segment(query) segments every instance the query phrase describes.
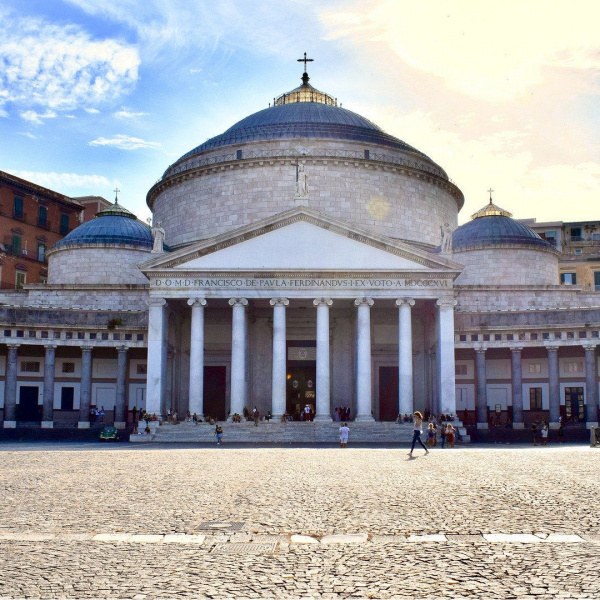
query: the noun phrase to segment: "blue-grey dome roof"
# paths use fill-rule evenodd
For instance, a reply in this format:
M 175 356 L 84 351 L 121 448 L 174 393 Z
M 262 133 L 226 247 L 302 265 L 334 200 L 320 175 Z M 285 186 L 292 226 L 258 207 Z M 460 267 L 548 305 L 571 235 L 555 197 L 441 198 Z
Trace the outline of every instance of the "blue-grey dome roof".
M 82 224 L 52 246 L 52 250 L 71 245 L 85 245 L 106 244 L 127 245 L 142 248 L 153 249 L 153 238 L 150 228 L 137 220 L 134 215 L 116 203 L 115 205 L 97 213 L 96 218 Z
M 418 154 L 427 158 L 426 155 L 400 140 L 384 132 L 369 120 L 353 112 L 340 107 L 317 102 L 291 102 L 268 108 L 253 114 L 241 120 L 222 134 L 210 139 L 184 155 L 179 160 L 185 159 L 222 146 L 252 141 L 287 138 L 320 138 L 350 140 L 387 146 Z
M 474 247 L 502 245 L 507 244 L 529 245 L 551 249 L 552 246 L 526 225 L 504 215 L 491 215 L 477 217 L 453 231 L 452 244 L 453 251 Z

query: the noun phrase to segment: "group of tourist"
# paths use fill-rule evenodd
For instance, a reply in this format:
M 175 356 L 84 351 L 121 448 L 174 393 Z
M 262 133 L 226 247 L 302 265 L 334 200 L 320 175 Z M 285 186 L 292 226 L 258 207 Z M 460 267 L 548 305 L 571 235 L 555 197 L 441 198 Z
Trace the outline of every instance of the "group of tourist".
M 350 420 L 350 408 L 346 406 L 336 407 L 334 411 L 334 421 L 341 421 L 346 422 Z
M 100 422 L 100 423 L 104 422 L 105 413 L 104 406 L 99 409 L 93 405 L 90 409 L 90 423 Z

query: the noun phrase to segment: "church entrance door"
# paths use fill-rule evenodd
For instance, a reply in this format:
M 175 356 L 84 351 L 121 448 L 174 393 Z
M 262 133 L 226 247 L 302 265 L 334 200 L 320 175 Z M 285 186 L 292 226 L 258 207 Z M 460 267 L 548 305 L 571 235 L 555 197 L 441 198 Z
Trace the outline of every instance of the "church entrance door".
M 304 408 L 308 404 L 311 409 L 311 417 L 314 417 L 316 406 L 316 392 L 315 388 L 316 376 L 316 366 L 293 366 L 288 363 L 287 394 L 287 403 L 286 412 L 296 420 L 305 420 L 304 413 Z
M 217 420 L 222 421 L 226 420 L 226 366 L 204 366 L 204 415 L 212 417 Z
M 27 422 L 41 422 L 41 408 L 38 404 L 39 390 L 38 386 L 21 386 L 19 392 L 18 421 Z
M 398 367 L 379 367 L 379 421 L 395 421 L 398 415 L 398 396 L 399 392 Z
M 586 417 L 585 414 L 585 409 L 583 387 L 565 387 L 565 414 L 567 423 L 576 423 L 585 422 Z

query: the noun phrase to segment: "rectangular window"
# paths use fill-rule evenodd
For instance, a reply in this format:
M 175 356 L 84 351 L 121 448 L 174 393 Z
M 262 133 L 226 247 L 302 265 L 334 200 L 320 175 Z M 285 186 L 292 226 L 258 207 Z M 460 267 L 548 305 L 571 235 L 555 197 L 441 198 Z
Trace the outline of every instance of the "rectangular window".
M 22 361 L 21 364 L 21 372 L 35 373 L 39 373 L 40 371 L 40 362 L 38 361 Z
M 73 362 L 63 362 L 62 365 L 62 373 L 71 374 L 75 373 L 75 363 Z
M 565 372 L 574 374 L 575 373 L 583 373 L 583 362 L 581 361 L 572 361 L 574 362 L 569 362 L 565 363 Z
M 38 212 L 38 226 L 46 228 L 48 225 L 48 221 L 47 217 L 48 211 L 46 207 L 44 206 L 40 206 Z
M 570 231 L 570 236 L 572 241 L 582 241 L 582 232 L 581 227 L 572 227 Z
M 583 251 L 582 250 L 581 248 L 576 248 L 575 250 L 575 254 L 577 255 L 581 255 Z
M 243 151 L 241 149 L 236 151 L 236 159 L 242 159 L 243 153 Z
M 530 388 L 529 393 L 530 391 L 530 410 L 542 410 L 542 388 Z
M 63 235 L 67 234 L 69 231 L 69 215 L 67 214 L 61 214 L 60 221 L 60 234 Z
M 20 271 L 16 271 L 15 276 L 15 288 L 18 289 L 22 289 L 26 282 L 26 273 Z
M 46 249 L 46 245 L 41 243 L 38 243 L 37 250 L 37 260 L 41 262 L 45 262 Z
M 541 237 L 544 237 L 547 241 L 553 243 L 553 245 L 556 241 L 556 230 L 549 230 L 545 232 L 544 233 Z
M 14 207 L 13 214 L 14 218 L 22 220 L 24 218 L 23 207 L 23 199 L 20 197 L 15 196 L 14 198 L 13 209 Z
M 138 363 L 136 366 L 136 373 L 139 375 L 147 375 L 147 364 L 145 363 Z
M 561 273 L 561 283 L 563 284 L 572 285 L 576 285 L 577 281 L 577 277 L 575 272 L 569 272 L 567 273 Z
M 12 253 L 17 256 L 21 255 L 22 241 L 22 240 L 21 236 L 17 235 L 13 235 L 12 238 Z
M 455 364 L 455 374 L 458 375 L 467 375 L 467 365 L 465 364 Z
M 532 374 L 540 374 L 541 372 L 541 363 L 529 363 L 529 373 Z
M 595 291 L 600 291 L 600 271 L 596 271 L 595 273 L 594 271 L 594 287 Z

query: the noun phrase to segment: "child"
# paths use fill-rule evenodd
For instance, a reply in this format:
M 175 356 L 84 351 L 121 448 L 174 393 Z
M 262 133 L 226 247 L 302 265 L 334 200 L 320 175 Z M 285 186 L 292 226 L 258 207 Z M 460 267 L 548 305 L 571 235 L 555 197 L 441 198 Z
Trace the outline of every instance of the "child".
M 217 445 L 221 445 L 221 441 L 223 436 L 223 431 L 222 427 L 218 424 L 217 423 L 215 430 L 215 434 L 217 441 Z

